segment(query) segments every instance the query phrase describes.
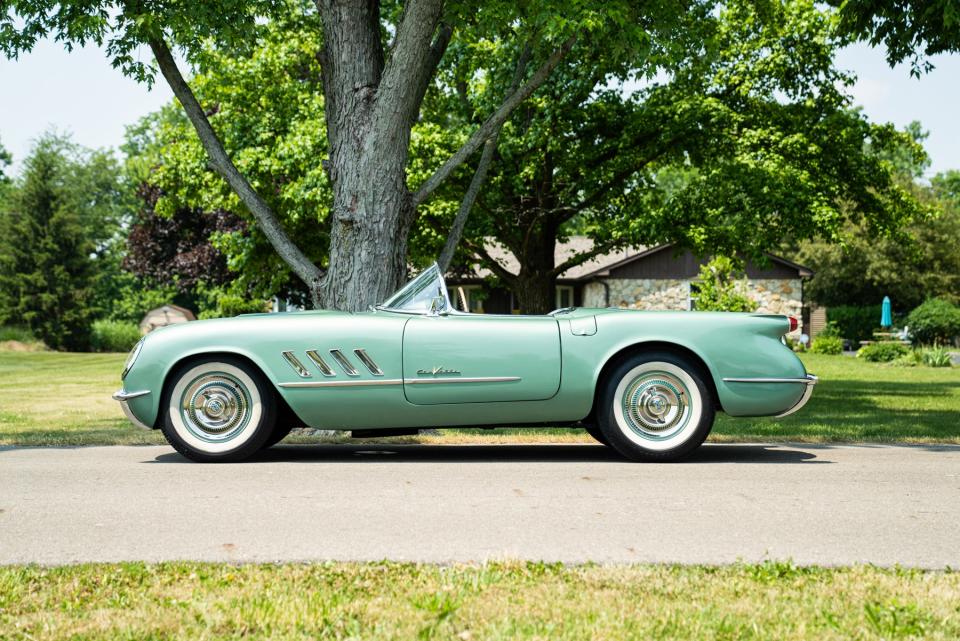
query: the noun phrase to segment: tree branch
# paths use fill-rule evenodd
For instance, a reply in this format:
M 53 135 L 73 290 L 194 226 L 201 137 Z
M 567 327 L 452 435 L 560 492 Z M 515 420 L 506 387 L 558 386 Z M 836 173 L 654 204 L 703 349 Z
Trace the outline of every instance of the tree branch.
M 484 265 L 485 265 L 500 278 L 508 283 L 514 283 L 518 277 L 507 270 L 487 252 L 485 248 L 481 245 L 476 244 L 469 240 L 464 239 L 464 243 L 470 251 L 474 253 Z
M 552 52 L 548 58 L 523 87 L 512 93 L 490 117 L 477 129 L 467 142 L 444 163 L 420 188 L 413 196 L 413 205 L 417 206 L 426 200 L 451 173 L 477 150 L 508 118 L 514 109 L 543 84 L 573 46 L 577 36 L 570 36 L 562 45 Z
M 551 270 L 551 275 L 555 277 L 572 268 L 582 264 L 595 257 L 608 251 L 614 247 L 616 243 L 600 243 L 593 246 L 589 251 L 580 253 L 573 256 Z
M 485 143 L 481 157 L 474 175 L 461 203 L 438 261 L 439 267 L 445 272 L 452 260 L 470 212 L 486 179 L 487 174 L 495 153 L 502 123 Z M 508 95 L 513 94 L 519 85 L 525 72 L 530 57 L 532 53 L 532 45 L 528 43 L 521 52 L 511 85 L 507 92 Z
M 393 121 L 398 116 L 404 120 L 395 126 L 407 128 L 417 116 L 423 96 L 452 35 L 452 27 L 444 24 L 437 28 L 443 9 L 443 0 L 407 0 L 397 30 L 394 46 L 384 68 L 377 93 L 376 104 L 372 120 L 376 122 Z
M 159 39 L 152 39 L 149 43 L 161 71 L 194 127 L 213 168 L 228 184 L 252 214 L 272 246 L 293 271 L 314 293 L 319 287 L 324 274 L 292 241 L 283 229 L 273 211 L 254 189 L 233 163 L 213 129 L 192 90 L 184 79 L 166 43 Z

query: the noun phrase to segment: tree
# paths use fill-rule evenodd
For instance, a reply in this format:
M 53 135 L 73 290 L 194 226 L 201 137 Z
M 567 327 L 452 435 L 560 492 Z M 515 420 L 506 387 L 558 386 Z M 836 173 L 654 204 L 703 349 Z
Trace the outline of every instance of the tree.
M 923 158 L 921 146 L 888 126 L 873 125 L 852 110 L 845 89 L 852 80 L 833 66 L 833 54 L 843 41 L 831 35 L 834 15 L 805 2 L 728 2 L 718 14 L 691 17 L 684 29 L 664 43 L 651 42 L 650 68 L 638 70 L 661 77 L 627 96 L 622 86 L 605 84 L 604 76 L 590 77 L 576 59 L 563 62 L 535 98 L 514 113 L 500 134 L 486 189 L 478 196 L 475 213 L 466 227 L 464 259 L 481 262 L 516 293 L 523 313 L 543 313 L 553 307 L 555 279 L 569 268 L 622 245 L 652 245 L 671 241 L 704 254 L 742 255 L 760 259 L 785 238 L 836 237 L 849 221 L 860 221 L 874 234 L 895 230 L 919 211 L 911 196 L 894 178 L 893 160 L 883 153 L 893 149 L 911 159 Z M 428 119 L 440 122 L 457 113 L 460 126 L 469 128 L 474 110 L 470 83 L 456 83 L 472 66 L 446 72 L 451 90 L 429 103 Z M 592 249 L 555 261 L 556 243 L 572 233 L 585 233 L 594 240 Z M 516 256 L 521 271 L 512 274 L 488 254 L 483 244 L 492 237 Z M 447 227 L 451 207 L 426 214 L 439 230 Z M 463 174 L 448 189 L 451 195 L 463 191 L 471 175 Z M 604 69 L 594 61 L 589 69 Z
M 601 4 L 552 0 L 534 3 L 409 0 L 402 4 L 375 0 L 317 0 L 315 15 L 303 1 L 262 0 L 256 1 L 225 0 L 216 4 L 170 1 L 147 3 L 96 1 L 81 4 L 42 0 L 13 0 L 0 23 L 0 46 L 9 57 L 31 49 L 39 37 L 50 34 L 70 47 L 88 42 L 104 44 L 113 64 L 141 81 L 152 81 L 153 71 L 135 55 L 138 47 L 146 44 L 198 134 L 211 166 L 231 187 L 256 220 L 261 231 L 295 274 L 310 287 L 316 304 L 355 311 L 383 298 L 401 282 L 406 270 L 407 240 L 418 208 L 453 171 L 475 154 L 518 106 L 534 92 L 576 45 L 582 53 L 601 48 L 619 54 L 625 61 L 643 51 L 651 32 L 671 29 L 678 18 L 707 2 L 664 3 L 615 0 Z M 239 52 L 247 51 L 269 21 L 293 15 L 320 20 L 323 47 L 319 50 L 328 151 L 327 167 L 333 192 L 328 269 L 317 266 L 284 229 L 275 211 L 227 152 L 217 129 L 216 109 L 202 106 L 179 68 L 172 51 L 179 49 L 193 63 L 201 57 L 204 42 Z M 515 90 L 507 94 L 459 148 L 420 185 L 411 185 L 406 174 L 412 128 L 446 50 L 453 40 L 515 43 L 515 50 L 531 48 L 531 64 Z
M 73 191 L 74 179 L 83 175 L 83 167 L 71 156 L 73 150 L 67 140 L 48 133 L 38 140 L 24 162 L 23 174 L 13 187 L 5 205 L 0 222 L 0 290 L 9 304 L 7 322 L 25 325 L 50 347 L 57 349 L 82 350 L 87 346 L 91 309 L 91 285 L 94 275 L 94 262 L 91 256 L 97 248 L 84 223 L 97 209 L 98 202 L 89 200 L 86 208 L 81 208 L 79 195 Z
M 931 63 L 921 59 L 921 53 L 925 56 L 960 50 L 960 2 L 956 0 L 833 0 L 832 4 L 840 6 L 839 31 L 857 39 L 866 39 L 874 46 L 884 44 L 887 48 L 887 59 L 890 66 L 910 59 L 914 76 L 931 68 Z
M 801 243 L 796 254 L 797 260 L 811 267 L 816 274 L 804 290 L 813 301 L 826 306 L 854 305 L 858 306 L 879 305 L 884 296 L 890 296 L 897 310 L 906 311 L 921 304 L 926 298 L 939 297 L 960 303 L 960 172 L 950 171 L 934 177 L 929 187 L 917 183 L 911 187 L 918 198 L 934 214 L 907 226 L 900 235 L 878 239 L 871 237 L 861 225 L 851 224 L 843 231 L 840 242 L 816 241 Z

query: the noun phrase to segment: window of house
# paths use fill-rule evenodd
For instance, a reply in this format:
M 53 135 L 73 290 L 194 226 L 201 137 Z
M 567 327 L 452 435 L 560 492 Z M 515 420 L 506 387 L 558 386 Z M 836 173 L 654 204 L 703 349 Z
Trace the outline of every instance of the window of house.
M 573 286 L 565 285 L 560 285 L 556 287 L 556 295 L 555 308 L 560 309 L 558 308 L 572 307 L 574 298 L 574 290 Z

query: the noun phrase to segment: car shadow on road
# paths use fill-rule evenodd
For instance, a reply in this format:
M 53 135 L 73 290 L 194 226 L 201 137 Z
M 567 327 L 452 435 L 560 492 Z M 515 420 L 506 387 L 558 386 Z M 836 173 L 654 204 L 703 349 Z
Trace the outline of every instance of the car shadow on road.
M 610 448 L 599 445 L 538 444 L 498 445 L 340 444 L 308 445 L 294 444 L 274 446 L 250 458 L 245 464 L 268 463 L 333 463 L 356 462 L 448 463 L 559 462 L 578 462 L 623 463 L 627 462 Z M 833 462 L 819 457 L 814 448 L 794 445 L 735 444 L 717 444 L 709 443 L 702 446 L 686 458 L 670 465 L 731 463 L 820 464 Z M 157 456 L 152 462 L 163 463 L 184 463 L 188 461 L 177 452 Z

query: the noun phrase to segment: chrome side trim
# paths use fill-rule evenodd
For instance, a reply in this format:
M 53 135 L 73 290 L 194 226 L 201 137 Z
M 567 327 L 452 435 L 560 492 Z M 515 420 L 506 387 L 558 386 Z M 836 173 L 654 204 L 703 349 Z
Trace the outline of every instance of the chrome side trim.
M 121 401 L 125 401 L 147 395 L 152 392 L 149 390 L 145 390 L 129 392 L 122 389 L 112 394 L 113 400 Z
M 808 385 L 815 385 L 818 380 L 816 376 L 811 375 L 807 375 L 807 377 L 801 378 L 723 378 L 723 382 L 752 383 L 800 383 Z
M 307 388 L 330 387 L 348 387 L 371 386 L 380 386 L 403 385 L 403 379 L 375 379 L 373 380 L 350 380 L 297 382 L 279 383 L 277 386 L 287 388 Z
M 373 376 L 383 376 L 383 372 L 367 353 L 365 349 L 354 349 L 353 351 Z
M 818 381 L 818 377 L 809 373 L 804 381 L 806 384 L 805 390 L 799 401 L 794 406 L 782 413 L 775 416 L 776 417 L 784 417 L 799 411 L 809 400 L 812 395 L 814 387 Z
M 431 384 L 447 384 L 480 383 L 513 382 L 522 380 L 520 377 L 510 376 L 502 377 L 446 377 L 428 378 L 404 379 L 404 384 L 410 385 Z
M 312 375 L 305 367 L 300 360 L 296 357 L 292 351 L 282 351 L 282 356 L 299 376 L 303 378 L 310 378 Z
M 335 377 L 336 373 L 326 362 L 316 350 L 307 350 L 306 353 L 309 358 L 317 367 L 323 376 L 330 377 Z
M 340 365 L 348 376 L 358 376 L 360 375 L 340 349 L 331 349 L 330 352 L 333 357 Z
M 523 380 L 519 377 L 455 377 L 453 378 L 406 379 L 378 379 L 323 381 L 303 381 L 279 383 L 278 387 L 289 388 L 349 387 L 406 385 L 435 384 L 479 383 L 512 382 Z

